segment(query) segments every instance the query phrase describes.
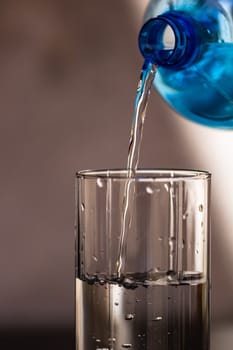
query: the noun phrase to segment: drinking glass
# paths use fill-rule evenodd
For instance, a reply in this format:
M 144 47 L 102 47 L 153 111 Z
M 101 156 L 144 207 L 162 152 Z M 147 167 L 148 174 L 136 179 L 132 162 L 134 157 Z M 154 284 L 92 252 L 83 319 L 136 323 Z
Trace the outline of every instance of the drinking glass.
M 210 257 L 209 220 L 210 184 L 211 176 L 208 172 L 192 170 L 152 170 L 138 170 L 130 177 L 127 170 L 112 170 L 80 171 L 76 177 L 76 350 L 122 350 L 126 349 L 143 350 L 209 350 L 209 298 L 210 280 L 209 265 Z

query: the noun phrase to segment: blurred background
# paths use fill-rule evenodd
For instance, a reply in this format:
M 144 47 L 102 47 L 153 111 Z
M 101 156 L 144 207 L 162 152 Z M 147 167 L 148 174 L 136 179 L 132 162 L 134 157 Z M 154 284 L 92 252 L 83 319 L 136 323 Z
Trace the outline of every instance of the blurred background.
M 142 61 L 137 45 L 137 37 L 148 1 L 138 0 L 99 1 L 61 0 L 1 0 L 0 7 L 0 165 L 0 231 L 1 235 L 0 256 L 0 344 L 9 349 L 22 346 L 26 349 L 74 349 L 74 179 L 76 170 L 91 168 L 116 168 L 125 166 L 135 93 Z M 199 168 L 213 173 L 212 190 L 212 349 L 232 350 L 233 337 L 233 280 L 232 276 L 233 256 L 233 211 L 232 155 L 233 145 L 233 132 L 216 130 L 197 125 L 177 115 L 165 104 L 154 90 L 151 95 L 145 127 L 140 167 L 153 167 Z

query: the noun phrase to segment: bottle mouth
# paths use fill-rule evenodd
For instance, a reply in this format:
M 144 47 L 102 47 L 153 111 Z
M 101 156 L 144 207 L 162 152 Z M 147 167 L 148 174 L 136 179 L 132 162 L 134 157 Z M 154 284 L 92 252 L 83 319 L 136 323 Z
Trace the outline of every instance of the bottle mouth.
M 194 22 L 191 17 L 186 14 L 179 12 L 170 11 L 151 19 L 144 24 L 139 34 L 139 47 L 142 54 L 146 60 L 163 67 L 173 68 L 176 67 L 184 67 L 192 63 L 198 52 L 198 38 Z

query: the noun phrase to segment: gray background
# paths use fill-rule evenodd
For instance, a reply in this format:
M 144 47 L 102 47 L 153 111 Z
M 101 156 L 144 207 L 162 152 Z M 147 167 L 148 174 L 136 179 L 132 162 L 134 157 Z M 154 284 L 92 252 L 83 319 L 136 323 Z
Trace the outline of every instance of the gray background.
M 0 231 L 1 235 L 0 256 L 1 287 L 0 292 L 0 330 L 47 328 L 72 328 L 74 320 L 74 179 L 76 169 L 125 167 L 133 106 L 142 59 L 137 47 L 137 36 L 147 1 L 138 0 L 96 1 L 65 0 L 43 1 L 12 0 L 0 3 L 0 162 Z M 233 305 L 232 300 L 233 286 L 232 269 L 233 259 L 232 210 L 233 206 L 232 161 L 233 136 L 231 131 L 222 131 L 210 129 L 194 124 L 175 114 L 153 90 L 148 110 L 141 155 L 140 166 L 149 167 L 202 168 L 213 172 L 212 195 L 212 310 L 214 349 L 224 343 L 224 350 L 231 349 L 231 323 L 233 326 Z

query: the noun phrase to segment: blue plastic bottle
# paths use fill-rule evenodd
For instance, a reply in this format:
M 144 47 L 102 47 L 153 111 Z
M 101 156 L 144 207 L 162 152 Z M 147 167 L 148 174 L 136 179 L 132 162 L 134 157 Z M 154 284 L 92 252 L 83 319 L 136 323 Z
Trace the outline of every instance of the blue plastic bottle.
M 233 0 L 152 0 L 149 6 L 146 17 L 147 21 L 143 26 L 139 35 L 139 46 L 144 58 L 158 65 L 158 72 L 154 84 L 161 95 L 169 105 L 182 115 L 196 122 L 214 127 L 227 128 L 233 128 Z

